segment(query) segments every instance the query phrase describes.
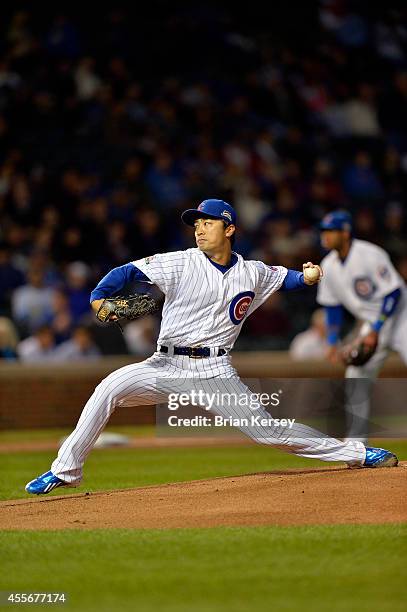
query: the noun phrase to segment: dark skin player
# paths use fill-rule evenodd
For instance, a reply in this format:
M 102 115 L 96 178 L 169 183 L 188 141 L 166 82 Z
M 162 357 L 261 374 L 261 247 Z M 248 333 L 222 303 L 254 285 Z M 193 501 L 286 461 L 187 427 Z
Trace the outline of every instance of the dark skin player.
M 342 261 L 344 261 L 348 255 L 352 244 L 352 239 L 350 231 L 346 230 L 338 230 L 322 230 L 321 235 L 321 243 L 322 247 L 329 251 L 333 250 L 337 251 Z M 363 343 L 365 346 L 370 348 L 376 346 L 378 341 L 378 333 L 372 329 L 363 339 Z M 327 353 L 327 358 L 333 363 L 337 363 L 339 360 L 338 346 L 329 346 Z

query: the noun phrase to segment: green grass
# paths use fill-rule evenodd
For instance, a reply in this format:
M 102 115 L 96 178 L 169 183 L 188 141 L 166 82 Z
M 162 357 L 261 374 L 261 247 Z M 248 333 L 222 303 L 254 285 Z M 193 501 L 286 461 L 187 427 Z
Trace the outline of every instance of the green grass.
M 70 495 L 75 492 L 128 488 L 165 483 L 234 475 L 297 467 L 325 466 L 321 461 L 304 459 L 262 445 L 223 447 L 163 448 L 125 449 L 116 448 L 93 451 L 89 456 L 85 466 L 84 481 L 77 489 L 63 488 L 54 490 L 50 495 Z M 46 451 L 0 454 L 0 499 L 14 499 L 27 497 L 24 487 L 25 483 L 49 469 L 55 453 Z M 400 459 L 407 459 L 407 441 L 387 441 L 380 442 L 398 454 Z
M 85 466 L 85 479 L 78 489 L 59 489 L 49 495 L 71 494 L 75 492 L 127 488 L 172 482 L 242 474 L 288 467 L 320 465 L 319 461 L 309 461 L 260 446 L 246 446 L 248 447 L 178 448 L 134 449 L 112 449 L 96 450 L 89 456 Z M 25 483 L 48 469 L 55 454 L 47 451 L 31 453 L 10 453 L 6 455 L 0 455 L 1 462 L 0 473 L 0 499 L 15 499 L 28 496 L 24 489 Z
M 50 532 L 18 531 L 0 531 L 1 568 L 0 591 L 35 592 L 67 592 L 69 602 L 57 609 L 103 612 L 112 610 L 146 612 L 252 612 L 274 611 L 279 612 L 344 612 L 356 610 L 360 612 L 402 612 L 406 598 L 405 577 L 406 527 L 401 525 L 337 525 L 333 526 L 228 528 L 163 530 L 100 530 L 86 531 L 64 530 Z M 59 489 L 49 495 L 71 494 L 76 491 L 115 489 L 296 467 L 324 466 L 323 462 L 306 460 L 259 445 L 237 447 L 116 449 L 94 450 L 86 462 L 84 483 L 79 489 Z M 40 451 L 0 454 L 0 499 L 26 497 L 23 484 L 48 468 L 55 453 Z M 407 458 L 407 441 L 382 440 L 378 443 L 396 452 L 402 460 Z M 14 432 L 0 436 L 0 440 L 15 441 L 32 439 L 32 432 Z M 59 431 L 35 432 L 39 439 L 59 438 Z M 50 610 L 50 606 L 35 605 L 36 610 Z M 137 435 L 152 435 L 146 430 L 140 430 Z
M 66 592 L 70 602 L 59 609 L 93 612 L 136 610 L 140 612 L 244 612 L 281 611 L 342 612 L 348 611 L 369 612 L 373 610 L 395 612 L 405 610 L 406 585 L 406 571 L 401 559 L 406 549 L 406 528 L 400 525 L 338 526 L 188 529 L 182 530 L 114 530 L 110 531 L 0 532 L 0 544 L 2 552 L 2 571 L 0 575 L 0 589 L 22 592 Z
M 0 448 L 2 443 L 13 442 L 38 441 L 48 441 L 59 440 L 63 437 L 68 435 L 72 432 L 72 428 L 56 428 L 21 430 L 10 430 L 0 431 Z M 156 429 L 154 425 L 143 425 L 141 426 L 109 426 L 104 430 L 107 432 L 111 431 L 135 437 L 155 436 Z

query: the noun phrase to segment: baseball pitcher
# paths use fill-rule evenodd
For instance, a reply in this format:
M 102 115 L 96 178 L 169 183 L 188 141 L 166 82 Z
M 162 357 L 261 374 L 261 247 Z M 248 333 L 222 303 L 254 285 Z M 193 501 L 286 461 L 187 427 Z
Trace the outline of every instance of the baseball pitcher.
M 245 319 L 276 291 L 297 289 L 319 282 L 322 273 L 320 268 L 309 262 L 303 265 L 303 271 L 292 271 L 280 266 L 269 266 L 259 261 L 247 261 L 232 250 L 236 225 L 236 211 L 223 200 L 207 199 L 196 208 L 185 211 L 182 216 L 183 221 L 194 229 L 197 248 L 148 256 L 114 269 L 102 279 L 91 295 L 92 307 L 101 320 L 116 321 L 142 312 L 146 301 L 143 295 L 135 305 L 124 297 L 116 298 L 116 305 L 109 298 L 120 291 L 129 281 L 137 280 L 156 284 L 165 296 L 157 351 L 145 361 L 125 366 L 112 373 L 99 384 L 85 406 L 75 429 L 62 445 L 49 471 L 27 484 L 25 489 L 31 494 L 44 494 L 59 486 L 77 486 L 82 478 L 84 462 L 113 411 L 126 404 L 134 406 L 166 402 L 170 393 L 192 391 L 239 397 L 250 392 L 231 365 L 230 354 Z M 269 425 L 269 413 L 260 407 L 256 413 L 264 420 L 245 426 L 244 420 L 251 421 L 250 405 L 223 403 L 219 401 L 210 407 L 214 413 L 226 418 L 241 418 L 241 430 L 259 443 L 272 445 L 304 457 L 346 462 L 351 466 L 378 467 L 397 465 L 397 457 L 384 449 L 366 448 L 362 442 L 351 440 L 344 442 L 329 437 L 307 426 L 297 423 L 290 427 Z M 147 300 L 146 313 L 151 306 Z

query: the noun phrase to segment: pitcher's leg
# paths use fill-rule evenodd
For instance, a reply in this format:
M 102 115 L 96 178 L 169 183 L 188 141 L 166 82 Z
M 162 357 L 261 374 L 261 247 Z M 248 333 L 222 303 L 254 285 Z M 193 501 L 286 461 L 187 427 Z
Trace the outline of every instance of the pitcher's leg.
M 361 442 L 352 440 L 343 442 L 320 432 L 306 425 L 296 422 L 291 426 L 275 426 L 269 423 L 272 416 L 261 406 L 254 410 L 250 406 L 249 402 L 243 403 L 236 399 L 237 397 L 251 396 L 251 391 L 239 378 L 225 380 L 213 379 L 209 381 L 203 381 L 198 384 L 207 393 L 217 394 L 217 392 L 230 395 L 233 401 L 227 402 L 224 397 L 222 401 L 213 404 L 212 411 L 224 417 L 231 417 L 241 423 L 238 427 L 241 431 L 257 442 L 263 444 L 268 444 L 302 457 L 318 459 L 325 461 L 338 461 L 345 462 L 351 465 L 362 465 L 365 459 L 365 447 Z M 261 419 L 267 419 L 267 424 L 262 424 Z
M 347 431 L 347 439 L 352 440 L 358 440 L 366 444 L 369 436 L 370 401 L 371 393 L 373 384 L 388 354 L 387 348 L 380 348 L 363 367 L 348 366 L 345 373 L 345 391 L 346 395 L 345 404 Z
M 154 404 L 162 400 L 161 393 L 156 390 L 155 380 L 158 372 L 144 361 L 140 363 L 128 365 L 115 371 L 105 378 L 97 387 L 85 406 L 75 429 L 62 445 L 51 467 L 51 472 L 65 482 L 72 484 L 78 484 L 82 477 L 82 469 L 85 460 L 116 407 L 129 401 L 136 406 Z

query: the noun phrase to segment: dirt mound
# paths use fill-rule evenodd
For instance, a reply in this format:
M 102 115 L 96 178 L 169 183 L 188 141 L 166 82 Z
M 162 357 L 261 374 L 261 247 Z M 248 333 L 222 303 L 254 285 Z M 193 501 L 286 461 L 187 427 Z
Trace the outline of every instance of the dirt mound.
M 351 469 L 336 467 L 279 471 L 232 477 L 97 493 L 7 501 L 0 503 L 0 529 L 60 529 L 65 528 L 82 529 L 105 528 L 166 528 L 226 526 L 285 525 L 400 522 L 407 520 L 407 462 L 403 462 L 398 468 L 378 469 Z

